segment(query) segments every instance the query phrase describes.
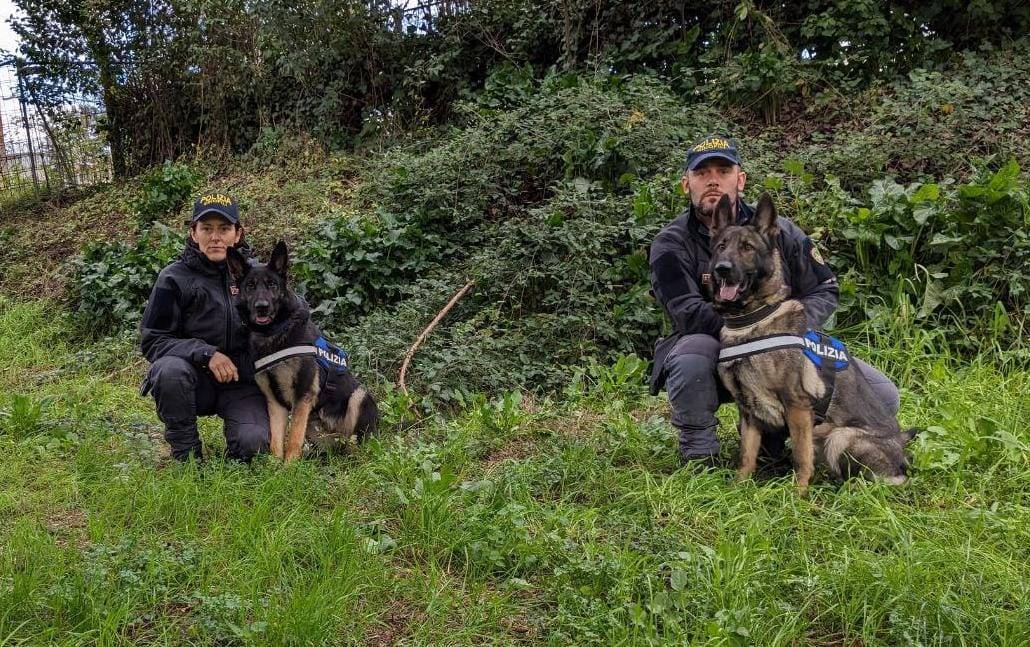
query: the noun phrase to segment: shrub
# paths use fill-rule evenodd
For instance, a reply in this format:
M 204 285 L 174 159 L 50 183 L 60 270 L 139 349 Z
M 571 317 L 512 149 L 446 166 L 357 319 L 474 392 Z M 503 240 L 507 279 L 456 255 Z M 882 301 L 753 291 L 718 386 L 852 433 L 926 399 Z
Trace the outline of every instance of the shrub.
M 77 320 L 87 332 L 100 335 L 131 327 L 138 323 L 157 275 L 182 249 L 182 239 L 168 228 L 158 223 L 134 243 L 114 242 L 100 242 L 87 245 L 81 256 L 73 261 L 73 278 L 70 293 Z
M 586 355 L 604 360 L 632 351 L 646 356 L 661 327 L 661 315 L 648 294 L 646 247 L 657 231 L 684 204 L 671 170 L 684 143 L 711 128 L 712 116 L 706 109 L 683 110 L 669 92 L 653 80 L 584 79 L 560 75 L 544 81 L 536 94 L 502 112 L 489 105 L 465 105 L 470 125 L 446 136 L 431 148 L 406 147 L 392 151 L 373 165 L 357 199 L 369 215 L 356 222 L 340 216 L 331 217 L 300 249 L 296 272 L 323 323 L 381 373 L 392 374 L 420 329 L 468 278 L 476 279 L 476 290 L 462 301 L 419 352 L 413 371 L 439 399 L 451 399 L 462 391 L 509 390 L 515 386 L 544 390 L 564 385 Z
M 891 176 L 903 183 L 949 177 L 968 181 L 977 161 L 987 160 L 997 164 L 1013 157 L 1025 168 L 1028 163 L 1025 126 L 1030 118 L 1030 86 L 1024 81 L 1030 73 L 1030 57 L 1025 56 L 1026 43 L 995 51 L 962 52 L 947 69 L 915 69 L 903 77 L 842 99 L 839 88 L 833 88 L 824 123 L 806 124 L 801 142 L 790 146 L 789 153 L 817 175 L 834 175 L 850 193 L 864 192 L 875 177 Z M 819 118 L 818 101 L 811 101 L 805 119 Z
M 1030 306 L 1030 277 L 1024 259 L 1030 251 L 1030 238 L 1026 233 L 1030 186 L 1013 159 L 994 171 L 981 164 L 967 184 L 950 179 L 902 184 L 890 178 L 874 180 L 863 199 L 851 197 L 832 176 L 820 183 L 795 160 L 787 160 L 785 173 L 767 174 L 762 184 L 776 195 L 782 214 L 793 218 L 817 239 L 842 285 L 837 323 L 848 326 L 871 320 L 873 326 L 882 327 L 899 318 L 910 324 L 949 331 L 954 349 L 969 352 L 995 344 L 1016 349 L 1023 343 L 1022 332 Z
M 202 179 L 201 173 L 187 164 L 165 161 L 162 165 L 154 167 L 143 176 L 139 197 L 133 205 L 140 226 L 147 226 L 155 220 L 181 208 L 191 197 L 196 187 Z

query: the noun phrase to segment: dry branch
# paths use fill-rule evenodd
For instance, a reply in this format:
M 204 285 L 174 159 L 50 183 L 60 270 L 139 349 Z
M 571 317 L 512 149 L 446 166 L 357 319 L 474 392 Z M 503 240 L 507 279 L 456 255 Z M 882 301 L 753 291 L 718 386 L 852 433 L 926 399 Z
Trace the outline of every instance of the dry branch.
M 406 397 L 408 393 L 405 381 L 406 372 L 415 353 L 432 331 L 454 306 L 466 293 L 470 291 L 474 284 L 474 280 L 470 280 L 458 291 L 420 334 L 406 354 L 399 373 L 398 384 Z

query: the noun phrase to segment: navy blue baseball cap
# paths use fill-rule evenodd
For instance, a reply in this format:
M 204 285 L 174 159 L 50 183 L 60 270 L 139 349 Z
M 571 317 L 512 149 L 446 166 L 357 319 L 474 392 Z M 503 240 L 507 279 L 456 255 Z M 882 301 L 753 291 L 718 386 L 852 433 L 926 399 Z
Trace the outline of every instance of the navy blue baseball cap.
M 209 193 L 201 196 L 195 201 L 193 209 L 193 214 L 190 220 L 191 224 L 197 222 L 205 217 L 213 214 L 221 216 L 233 224 L 238 224 L 239 220 L 238 205 L 233 199 L 226 195 L 221 193 Z
M 715 134 L 710 134 L 697 141 L 689 148 L 684 166 L 686 170 L 693 170 L 706 160 L 714 158 L 722 158 L 736 165 L 741 165 L 737 141 L 725 135 Z

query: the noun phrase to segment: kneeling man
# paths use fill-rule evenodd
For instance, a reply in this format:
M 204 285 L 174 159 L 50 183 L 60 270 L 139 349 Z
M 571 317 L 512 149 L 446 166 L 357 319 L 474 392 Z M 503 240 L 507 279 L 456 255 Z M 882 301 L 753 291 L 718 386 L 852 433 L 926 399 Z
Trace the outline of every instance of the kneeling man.
M 736 141 L 727 136 L 712 134 L 701 139 L 688 149 L 681 184 L 690 201 L 688 208 L 659 232 L 650 248 L 650 275 L 653 292 L 673 324 L 674 333 L 657 341 L 651 383 L 653 395 L 665 388 L 673 411 L 672 422 L 679 432 L 679 448 L 682 459 L 715 467 L 720 448 L 716 433 L 718 424 L 715 414 L 720 404 L 733 400 L 720 383 L 716 370 L 723 319 L 711 306 L 710 229 L 716 206 L 724 194 L 730 198 L 738 225 L 751 220 L 755 210 L 740 198 L 746 182 Z M 785 279 L 791 289 L 790 298 L 802 301 L 810 328 L 821 329 L 838 304 L 837 281 L 807 235 L 789 220 L 781 218 L 781 243 Z M 897 388 L 875 368 L 852 357 L 853 363 L 862 371 L 893 415 L 898 411 L 899 399 Z M 764 435 L 760 459 L 777 461 L 782 458 L 786 436 L 774 437 Z

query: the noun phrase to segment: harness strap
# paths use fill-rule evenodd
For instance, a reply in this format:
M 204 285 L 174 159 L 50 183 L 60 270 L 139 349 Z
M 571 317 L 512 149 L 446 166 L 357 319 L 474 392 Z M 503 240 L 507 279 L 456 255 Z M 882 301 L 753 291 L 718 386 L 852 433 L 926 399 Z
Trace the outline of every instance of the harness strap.
M 763 306 L 749 313 L 737 315 L 724 315 L 723 320 L 725 327 L 729 329 L 734 330 L 745 328 L 761 321 L 779 309 L 783 302 L 777 302 Z
M 265 370 L 289 358 L 301 356 L 318 356 L 318 348 L 312 345 L 301 345 L 287 348 L 276 352 L 261 358 L 255 361 L 255 370 L 258 372 Z
M 734 360 L 772 350 L 784 348 L 805 348 L 805 341 L 802 337 L 794 335 L 774 335 L 769 337 L 758 338 L 745 343 L 733 346 L 723 347 L 720 351 L 718 362 L 724 362 Z

